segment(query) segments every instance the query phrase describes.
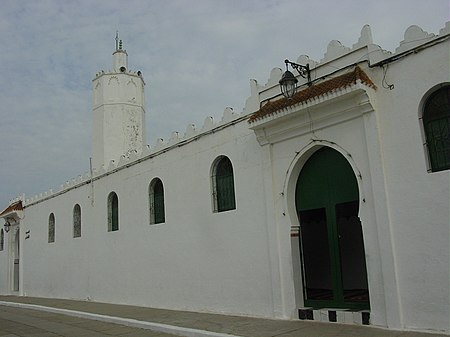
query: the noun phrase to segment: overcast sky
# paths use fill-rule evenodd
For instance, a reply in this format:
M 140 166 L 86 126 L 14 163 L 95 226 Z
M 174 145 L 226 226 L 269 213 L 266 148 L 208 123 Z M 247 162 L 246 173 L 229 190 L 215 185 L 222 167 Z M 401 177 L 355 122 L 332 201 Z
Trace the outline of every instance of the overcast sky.
M 5 208 L 11 199 L 25 192 L 27 198 L 50 189 L 57 191 L 62 183 L 88 171 L 92 133 L 92 79 L 98 71 L 111 69 L 117 29 L 128 53 L 129 68 L 134 71 L 141 70 L 146 82 L 146 113 L 147 143 L 154 145 L 157 138 L 169 139 L 172 131 L 184 132 L 188 123 L 194 123 L 199 129 L 208 115 L 220 120 L 225 107 L 231 107 L 237 112 L 241 112 L 250 93 L 249 80 L 254 78 L 261 84 L 265 84 L 273 67 L 284 67 L 283 59 L 296 60 L 298 56 L 304 54 L 317 61 L 322 58 L 330 41 L 335 39 L 350 47 L 356 42 L 365 23 L 371 26 L 374 42 L 387 50 L 394 51 L 408 26 L 415 24 L 436 35 L 449 19 L 449 0 L 321 0 L 314 1 L 292 0 L 90 0 L 83 1 L 55 0 L 0 0 L 0 106 L 1 131 L 0 136 L 0 209 Z

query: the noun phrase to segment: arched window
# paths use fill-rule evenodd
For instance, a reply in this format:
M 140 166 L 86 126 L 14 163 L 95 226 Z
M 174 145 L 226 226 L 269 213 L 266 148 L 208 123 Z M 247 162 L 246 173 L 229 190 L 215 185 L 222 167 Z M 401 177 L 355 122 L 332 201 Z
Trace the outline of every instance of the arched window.
M 423 113 L 423 125 L 425 133 L 427 147 L 430 166 L 430 170 L 433 172 L 450 169 L 450 85 L 442 87 L 430 95 L 425 103 Z
M 4 249 L 4 231 L 2 228 L 0 231 L 0 251 L 3 251 Z
M 211 178 L 212 182 L 212 186 L 213 202 L 214 212 L 219 212 L 231 210 L 236 209 L 233 168 L 231 161 L 226 156 L 221 156 L 216 159 L 213 164 Z
M 81 237 L 81 208 L 79 204 L 77 204 L 74 206 L 73 213 L 73 236 L 74 238 Z
M 118 197 L 116 193 L 115 192 L 111 192 L 108 197 L 107 207 L 108 209 L 108 231 L 118 231 L 119 229 L 119 212 Z
M 157 224 L 165 222 L 165 214 L 164 193 L 164 189 L 162 181 L 158 178 L 154 178 L 151 182 L 149 186 L 149 202 L 150 220 L 150 224 Z
M 52 213 L 49 215 L 48 226 L 48 243 L 52 243 L 55 242 L 55 218 L 54 213 Z

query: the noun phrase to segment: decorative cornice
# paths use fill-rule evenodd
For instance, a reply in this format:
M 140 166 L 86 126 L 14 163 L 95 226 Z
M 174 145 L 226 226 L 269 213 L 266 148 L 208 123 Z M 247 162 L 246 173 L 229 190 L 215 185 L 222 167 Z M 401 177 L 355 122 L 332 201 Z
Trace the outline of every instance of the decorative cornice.
M 302 136 L 305 134 L 325 129 L 359 117 L 374 110 L 373 103 L 367 90 L 367 86 L 358 80 L 356 84 L 335 90 L 296 105 L 291 105 L 252 123 L 250 127 L 255 133 L 258 141 L 260 145 L 273 144 L 284 140 Z

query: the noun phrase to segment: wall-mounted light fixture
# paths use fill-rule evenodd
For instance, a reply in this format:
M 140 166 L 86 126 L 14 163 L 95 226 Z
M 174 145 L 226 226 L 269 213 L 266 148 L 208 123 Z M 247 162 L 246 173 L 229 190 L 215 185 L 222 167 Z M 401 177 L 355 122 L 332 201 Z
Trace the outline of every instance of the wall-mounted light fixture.
M 8 233 L 10 229 L 11 225 L 8 219 L 5 220 L 4 229 L 6 233 Z
M 290 61 L 286 59 L 285 61 L 286 67 L 286 72 L 282 76 L 279 82 L 283 95 L 288 99 L 292 99 L 295 94 L 297 89 L 297 85 L 298 81 L 294 74 L 288 70 L 288 65 L 289 65 L 298 72 L 300 76 L 306 79 L 308 86 L 311 86 L 311 76 L 310 71 L 309 64 L 306 64 L 306 66 L 295 63 Z

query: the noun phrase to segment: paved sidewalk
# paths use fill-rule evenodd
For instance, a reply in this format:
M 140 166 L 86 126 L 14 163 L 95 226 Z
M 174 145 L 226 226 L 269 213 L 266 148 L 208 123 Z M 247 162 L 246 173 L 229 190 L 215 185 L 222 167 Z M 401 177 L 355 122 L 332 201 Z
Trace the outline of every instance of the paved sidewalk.
M 6 306 L 0 306 L 0 336 L 5 337 L 104 337 L 177 337 L 176 335 L 163 333 L 144 329 L 120 325 L 96 320 L 79 318 L 63 314 L 59 314 L 37 310 L 33 310 Z
M 181 336 L 199 337 L 203 336 L 220 337 L 234 336 L 253 337 L 332 337 L 418 337 L 449 336 L 444 334 L 438 334 L 387 330 L 373 327 L 309 321 L 291 320 L 277 320 L 235 316 L 157 309 L 124 305 L 118 305 L 84 301 L 8 296 L 0 296 L 0 306 L 13 306 L 50 312 L 113 323 Z

